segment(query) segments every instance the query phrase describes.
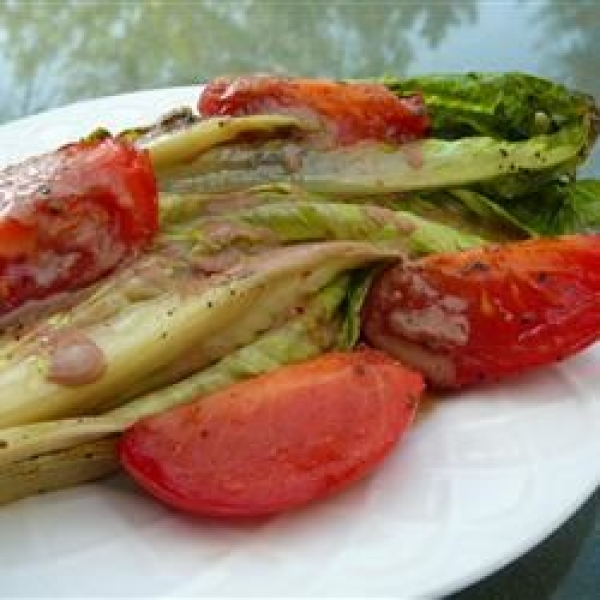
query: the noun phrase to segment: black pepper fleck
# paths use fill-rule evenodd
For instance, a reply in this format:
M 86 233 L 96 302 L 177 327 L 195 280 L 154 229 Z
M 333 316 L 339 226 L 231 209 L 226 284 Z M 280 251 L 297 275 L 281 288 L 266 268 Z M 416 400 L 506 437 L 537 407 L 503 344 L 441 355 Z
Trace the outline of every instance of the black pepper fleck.
M 543 272 L 539 272 L 537 275 L 536 280 L 537 278 L 538 283 L 542 284 L 546 283 L 549 277 L 548 273 Z
M 525 312 L 520 315 L 520 322 L 522 326 L 526 326 L 534 324 L 536 322 L 536 318 L 534 314 Z
M 478 272 L 483 273 L 489 271 L 490 268 L 488 264 L 480 261 L 475 261 L 468 264 L 463 268 L 463 274 L 475 273 Z
M 364 366 L 360 364 L 356 364 L 353 369 L 356 376 L 362 377 L 366 375 L 366 370 Z

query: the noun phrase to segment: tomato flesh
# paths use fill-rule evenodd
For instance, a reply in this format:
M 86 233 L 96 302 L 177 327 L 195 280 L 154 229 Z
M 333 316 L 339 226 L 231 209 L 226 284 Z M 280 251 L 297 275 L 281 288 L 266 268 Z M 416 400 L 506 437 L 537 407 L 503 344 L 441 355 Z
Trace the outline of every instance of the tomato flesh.
M 72 144 L 52 153 L 36 157 L 0 171 L 0 316 L 30 300 L 43 299 L 55 293 L 75 290 L 94 281 L 112 269 L 127 256 L 148 245 L 158 229 L 158 205 L 155 179 L 148 155 L 121 141 L 108 139 L 103 141 Z
M 579 351 L 600 339 L 600 236 L 569 236 L 561 238 L 531 240 L 455 254 L 429 256 L 415 263 L 394 266 L 379 277 L 370 291 L 363 310 L 363 332 L 370 343 L 424 372 L 430 381 L 442 387 L 455 387 L 490 380 L 562 359 Z
M 302 364 L 284 367 L 274 372 L 232 386 L 220 392 L 137 423 L 123 435 L 119 447 L 120 461 L 138 482 L 159 499 L 182 510 L 213 516 L 256 516 L 279 512 L 327 495 L 368 473 L 389 451 L 413 419 L 423 387 L 422 377 L 373 349 L 352 353 L 332 353 Z
M 363 140 L 372 140 L 394 143 L 400 143 L 424 137 L 429 130 L 430 124 L 422 97 L 418 95 L 402 98 L 397 97 L 383 85 L 368 83 L 344 83 L 325 80 L 280 78 L 265 76 L 247 76 L 234 79 L 220 78 L 212 81 L 203 88 L 198 104 L 199 112 L 204 116 L 236 116 L 277 113 L 291 114 L 308 120 L 328 131 L 339 145 L 347 145 Z

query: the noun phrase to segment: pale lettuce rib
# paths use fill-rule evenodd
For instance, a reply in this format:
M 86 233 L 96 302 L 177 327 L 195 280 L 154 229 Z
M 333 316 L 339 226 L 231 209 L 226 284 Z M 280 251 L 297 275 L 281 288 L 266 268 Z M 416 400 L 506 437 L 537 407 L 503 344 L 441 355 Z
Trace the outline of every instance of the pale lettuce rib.
M 185 162 L 213 147 L 228 142 L 245 133 L 272 133 L 293 128 L 300 128 L 304 127 L 303 123 L 296 118 L 284 115 L 253 115 L 239 118 L 220 117 L 201 120 L 183 129 L 146 140 L 142 138 L 135 144 L 139 147 L 148 149 L 154 168 L 160 170 L 181 162 Z
M 114 473 L 118 468 L 115 451 L 118 436 L 109 436 L 102 439 L 77 445 L 9 464 L 0 469 L 0 505 L 36 494 L 57 490 L 98 479 Z
M 217 217 L 202 217 L 185 224 L 176 224 L 165 228 L 164 239 L 186 243 L 188 239 L 208 253 L 229 247 L 237 241 L 248 246 L 277 242 L 285 244 L 329 240 L 355 240 L 387 245 L 413 255 L 435 252 L 457 251 L 484 244 L 484 239 L 407 212 L 393 210 L 380 206 L 336 202 L 296 200 L 292 199 L 229 212 Z M 222 239 L 212 237 L 210 231 L 225 228 L 231 230 L 231 235 Z
M 399 147 L 387 149 L 375 146 L 353 147 L 325 152 L 307 152 L 303 157 L 301 167 L 293 175 L 293 180 L 311 190 L 322 192 L 348 192 L 359 193 L 372 192 L 409 191 L 460 186 L 490 180 L 523 171 L 546 170 L 574 160 L 585 146 L 586 136 L 580 125 L 576 123 L 554 134 L 536 136 L 525 141 L 511 142 L 501 141 L 488 137 L 471 137 L 450 141 L 431 139 L 412 142 Z
M 343 318 L 339 312 L 339 308 L 348 290 L 349 277 L 345 275 L 338 278 L 316 294 L 309 300 L 303 313 L 275 329 L 259 336 L 249 344 L 229 354 L 213 365 L 179 382 L 143 396 L 100 416 L 83 417 L 36 423 L 0 430 L 0 477 L 9 465 L 35 456 L 73 447 L 118 433 L 142 417 L 161 412 L 200 396 L 212 393 L 237 381 L 274 370 L 283 365 L 306 360 L 337 346 L 339 342 Z
M 249 343 L 258 332 L 270 328 L 287 313 L 284 311 L 299 303 L 327 281 L 318 277 L 319 270 L 308 278 L 294 277 L 302 268 L 302 261 L 290 265 L 293 256 L 306 257 L 307 250 L 302 246 L 271 250 L 252 259 L 245 260 L 230 281 L 219 279 L 188 283 L 189 273 L 178 278 L 177 271 L 191 266 L 185 263 L 160 260 L 161 257 L 145 257 L 140 273 L 129 269 L 109 281 L 87 300 L 73 310 L 50 319 L 48 323 L 55 330 L 68 330 L 74 327 L 85 332 L 103 350 L 109 368 L 99 381 L 84 386 L 68 387 L 47 381 L 48 358 L 42 347 L 36 346 L 36 334 L 23 342 L 17 352 L 13 347 L 4 352 L 3 368 L 0 370 L 0 389 L 5 399 L 0 403 L 0 427 L 106 410 L 147 391 L 167 385 Z M 332 246 L 325 244 L 319 248 L 330 248 L 316 262 L 308 262 L 304 271 L 310 274 L 316 263 L 330 275 L 346 268 L 360 265 L 346 262 L 346 258 L 329 256 L 343 248 L 353 247 L 349 240 L 367 240 L 381 248 L 370 247 L 373 253 L 401 253 L 416 254 L 439 251 L 453 251 L 483 244 L 481 239 L 406 213 L 398 213 L 381 207 L 343 203 L 289 202 L 268 204 L 213 218 L 198 219 L 190 225 L 171 229 L 185 242 L 186 234 L 194 238 L 189 242 L 189 252 L 196 252 L 203 229 L 211 225 L 230 225 L 233 230 L 241 225 L 267 232 L 284 244 L 319 240 L 348 240 L 350 246 Z M 317 288 L 306 283 L 317 277 Z M 183 357 L 187 371 L 178 367 Z
M 102 323 L 85 329 L 85 333 L 103 351 L 107 365 L 105 372 L 96 382 L 71 388 L 47 380 L 48 357 L 42 349 L 34 349 L 31 355 L 16 359 L 4 366 L 0 374 L 0 388 L 2 395 L 0 406 L 0 428 L 38 421 L 89 413 L 104 402 L 122 396 L 132 385 L 183 356 L 206 341 L 246 319 L 256 328 L 254 334 L 262 327 L 268 328 L 275 320 L 295 306 L 299 298 L 307 297 L 325 285 L 341 272 L 398 255 L 394 252 L 359 242 L 330 242 L 290 247 L 245 261 L 233 277 L 214 286 L 204 285 L 167 292 L 163 295 L 131 306 Z M 232 350 L 225 347 L 225 353 Z
M 579 123 L 573 123 L 555 133 L 538 135 L 522 141 L 506 141 L 484 136 L 467 137 L 455 140 L 425 139 L 395 146 L 376 143 L 368 143 L 339 148 L 323 150 L 283 140 L 270 142 L 260 146 L 228 145 L 210 150 L 189 163 L 175 165 L 172 169 L 160 173 L 159 184 L 164 192 L 233 191 L 263 183 L 299 185 L 311 192 L 327 194 L 377 194 L 457 187 L 475 183 L 488 182 L 524 173 L 549 172 L 560 167 L 575 164 L 588 145 L 588 130 Z

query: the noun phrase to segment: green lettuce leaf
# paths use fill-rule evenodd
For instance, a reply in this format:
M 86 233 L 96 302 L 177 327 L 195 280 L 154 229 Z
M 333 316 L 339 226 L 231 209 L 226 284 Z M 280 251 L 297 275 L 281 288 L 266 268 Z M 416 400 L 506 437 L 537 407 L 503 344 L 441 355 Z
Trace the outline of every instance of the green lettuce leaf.
M 527 236 L 548 236 L 579 233 L 600 233 L 600 180 L 581 180 L 579 181 L 556 181 L 541 187 L 531 193 L 515 199 L 502 198 L 467 189 L 457 189 L 444 192 L 445 198 L 436 198 L 442 205 L 440 212 L 443 218 L 446 207 L 450 205 L 448 197 L 458 200 L 469 211 L 483 222 L 490 222 L 494 224 L 492 229 L 488 233 L 487 239 L 493 239 L 490 234 L 504 230 L 510 235 L 506 239 Z M 497 239 L 502 242 L 502 236 Z
M 246 248 L 316 241 L 346 240 L 365 241 L 399 250 L 411 255 L 457 251 L 482 245 L 486 241 L 477 235 L 458 230 L 405 211 L 396 211 L 385 207 L 341 202 L 311 202 L 300 200 L 264 204 L 214 217 L 203 217 L 185 224 L 176 224 L 165 229 L 163 236 L 172 242 L 186 244 L 191 240 L 205 252 L 216 252 L 234 247 Z
M 538 135 L 528 140 L 512 142 L 501 141 L 488 137 L 469 137 L 451 141 L 432 139 L 406 144 L 397 148 L 385 148 L 375 144 L 365 145 L 323 152 L 310 150 L 305 153 L 301 164 L 294 173 L 294 179 L 310 190 L 321 192 L 383 193 L 397 191 L 413 191 L 457 187 L 519 175 L 527 179 L 533 173 L 553 170 L 572 164 L 582 152 L 587 142 L 587 132 L 578 124 L 572 124 L 555 133 Z
M 454 190 L 450 190 L 447 194 L 458 200 L 470 211 L 477 216 L 484 222 L 492 222 L 496 224 L 495 231 L 511 231 L 514 238 L 518 237 L 517 232 L 521 233 L 521 237 L 524 235 L 535 235 L 535 233 L 514 215 L 500 204 L 492 200 L 484 194 L 473 190 L 463 189 L 458 189 Z
M 341 345 L 339 339 L 345 314 L 341 307 L 348 291 L 350 275 L 342 275 L 312 296 L 303 312 L 268 332 L 259 335 L 248 344 L 232 352 L 214 364 L 176 383 L 136 399 L 123 406 L 101 415 L 41 422 L 0 430 L 0 482 L 5 483 L 0 488 L 0 504 L 44 490 L 60 488 L 95 479 L 116 470 L 118 466 L 114 445 L 117 435 L 140 418 L 163 411 L 201 396 L 215 392 L 237 381 L 272 371 L 284 365 L 307 360 Z
M 559 182 L 546 186 L 527 196 L 511 202 L 506 202 L 497 205 L 503 210 L 510 215 L 512 220 L 520 224 L 523 229 L 534 235 L 546 236 L 576 233 L 600 233 L 600 180 L 581 180 L 568 182 Z
M 529 139 L 517 141 L 499 140 L 488 136 L 466 137 L 455 140 L 430 138 L 397 146 L 375 143 L 368 143 L 329 150 L 297 145 L 292 149 L 287 141 L 269 141 L 267 146 L 259 144 L 242 146 L 236 144 L 214 148 L 196 159 L 159 174 L 159 184 L 163 193 L 218 192 L 238 191 L 257 184 L 294 184 L 316 194 L 369 196 L 401 192 L 471 186 L 485 182 L 503 186 L 511 195 L 515 195 L 537 177 L 545 181 L 572 167 L 586 155 L 590 131 L 580 122 L 573 122 L 552 133 L 537 135 Z M 295 153 L 297 160 L 290 160 L 290 155 Z
M 398 256 L 397 252 L 363 242 L 334 242 L 282 248 L 245 260 L 230 272 L 211 278 L 190 279 L 195 263 L 189 265 L 190 272 L 179 275 L 174 270 L 163 292 L 139 298 L 78 329 L 104 356 L 106 368 L 98 378 L 84 385 L 66 385 L 49 378 L 53 354 L 52 346 L 43 342 L 51 333 L 57 340 L 68 335 L 77 316 L 77 306 L 69 312 L 41 337 L 33 334 L 24 340 L 20 348 L 11 348 L 0 358 L 0 388 L 4 394 L 0 407 L 0 426 L 6 427 L 50 419 L 87 414 L 131 398 L 132 390 L 151 381 L 154 373 L 177 366 L 172 373 L 180 377 L 186 374 L 180 370 L 185 367 L 192 372 L 219 359 L 256 338 L 257 334 L 270 328 L 288 317 L 291 311 L 302 306 L 310 296 L 344 272 Z M 102 285 L 110 287 L 113 282 L 110 278 Z
M 459 232 L 476 236 L 487 241 L 500 243 L 517 240 L 526 237 L 520 224 L 512 223 L 507 214 L 497 204 L 490 201 L 488 197 L 464 188 L 445 190 L 439 190 L 408 195 L 402 198 L 402 205 L 403 209 L 414 213 L 436 223 L 445 225 Z
M 455 139 L 468 136 L 479 135 L 514 141 L 523 140 L 542 134 L 556 132 L 566 124 L 574 122 L 583 123 L 597 118 L 598 110 L 592 97 L 546 79 L 523 73 L 510 72 L 506 73 L 478 73 L 431 75 L 405 79 L 384 78 L 383 82 L 397 94 L 405 95 L 417 92 L 423 94 L 426 105 L 431 116 L 434 136 L 447 139 Z M 593 138 L 598 133 L 595 129 L 591 132 Z
M 361 329 L 361 322 L 360 318 L 362 306 L 365 300 L 373 279 L 376 275 L 377 269 L 364 269 L 353 273 L 342 310 L 344 317 L 343 327 L 342 327 L 339 338 L 339 345 L 341 349 L 351 349 L 356 345 L 360 337 Z

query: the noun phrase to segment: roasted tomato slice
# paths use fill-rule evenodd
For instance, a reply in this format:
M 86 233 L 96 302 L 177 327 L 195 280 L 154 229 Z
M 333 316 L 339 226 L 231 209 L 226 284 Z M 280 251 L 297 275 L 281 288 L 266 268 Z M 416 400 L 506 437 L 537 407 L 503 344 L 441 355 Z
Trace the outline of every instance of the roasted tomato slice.
M 600 236 L 570 236 L 561 238 L 532 240 L 454 254 L 431 256 L 412 264 L 398 264 L 382 274 L 371 289 L 363 310 L 363 333 L 370 343 L 422 371 L 432 383 L 445 387 L 456 387 L 497 378 L 565 358 L 600 339 Z
M 139 422 L 124 434 L 119 445 L 119 454 L 123 465 L 141 485 L 158 498 L 174 507 L 199 514 L 217 516 L 257 516 L 278 512 L 327 495 L 367 474 L 388 452 L 413 419 L 423 387 L 422 377 L 373 349 L 351 353 L 332 353 L 302 364 L 282 368 L 274 372 L 232 386 L 220 392 Z
M 371 140 L 396 143 L 408 141 L 424 137 L 428 132 L 430 123 L 422 97 L 418 95 L 400 98 L 395 95 L 383 85 L 371 83 L 346 83 L 314 79 L 293 79 L 264 76 L 249 76 L 232 79 L 219 78 L 205 85 L 197 105 L 202 116 L 239 116 L 256 114 L 279 113 L 292 114 L 305 119 L 330 133 L 338 144 L 345 145 L 364 140 Z
M 72 291 L 94 281 L 112 269 L 125 257 L 146 246 L 158 230 L 158 212 L 156 184 L 149 157 L 125 142 L 109 139 L 101 141 L 72 144 L 52 153 L 32 158 L 22 163 L 0 171 L 0 317 L 29 300 L 43 299 L 57 292 Z

